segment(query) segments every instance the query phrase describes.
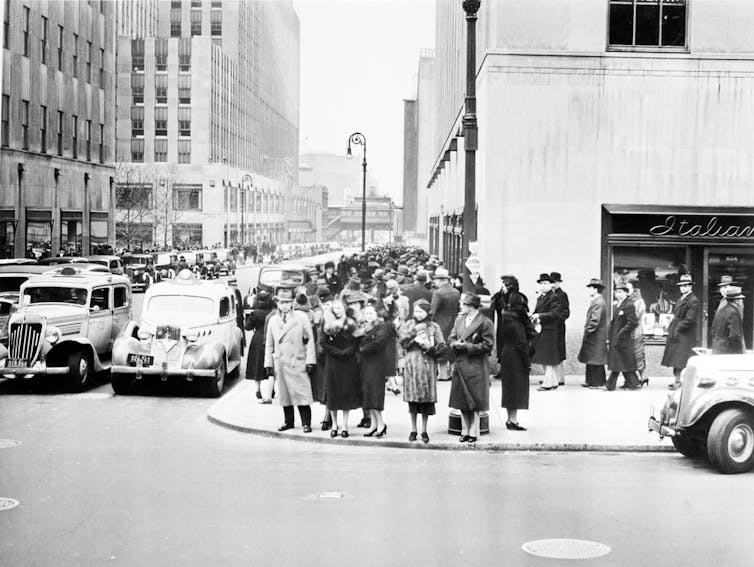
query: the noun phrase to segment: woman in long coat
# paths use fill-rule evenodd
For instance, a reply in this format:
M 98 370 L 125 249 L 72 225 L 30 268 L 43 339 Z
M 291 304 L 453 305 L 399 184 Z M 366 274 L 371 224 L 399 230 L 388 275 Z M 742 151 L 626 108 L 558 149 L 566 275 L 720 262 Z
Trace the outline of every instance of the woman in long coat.
M 530 367 L 529 344 L 525 326 L 521 319 L 528 317 L 527 313 L 521 311 L 523 306 L 515 307 L 510 306 L 503 312 L 501 329 L 503 346 L 502 352 L 501 369 L 503 378 L 502 383 L 502 407 L 506 408 L 508 416 L 506 427 L 510 430 L 526 430 L 518 424 L 517 413 L 518 409 L 529 409 L 529 383 Z
M 478 312 L 481 302 L 476 294 L 466 293 L 461 303 L 461 314 L 457 317 L 449 338 L 449 345 L 455 352 L 456 360 L 453 371 L 449 403 L 450 407 L 461 410 L 462 428 L 461 442 L 475 442 L 479 433 L 479 413 L 489 409 L 489 382 L 490 370 L 489 357 L 494 345 L 494 332 L 492 322 Z
M 552 390 L 557 389 L 559 382 L 559 375 L 556 367 L 562 363 L 561 353 L 558 344 L 558 327 L 561 315 L 561 302 L 559 297 L 552 289 L 553 279 L 549 274 L 543 273 L 538 280 L 541 287 L 542 292 L 537 301 L 533 316 L 541 326 L 541 331 L 536 340 L 535 352 L 531 362 L 544 365 L 544 375 L 541 390 Z
M 361 406 L 370 418 L 372 427 L 364 436 L 369 437 L 373 436 L 382 437 L 386 434 L 387 429 L 382 417 L 384 406 L 386 378 L 386 350 L 389 334 L 386 324 L 378 315 L 374 305 L 370 304 L 364 307 L 363 312 L 364 322 L 362 326 L 364 332 L 359 346 Z
M 342 412 L 343 419 L 341 437 L 348 438 L 348 418 L 350 410 L 360 407 L 359 378 L 356 354 L 358 347 L 358 339 L 353 336 L 356 326 L 355 322 L 346 316 L 346 310 L 342 300 L 334 300 L 329 309 L 325 308 L 323 312 L 323 323 L 319 343 L 325 356 L 325 378 L 326 406 L 330 412 L 332 425 L 330 437 L 337 437 L 339 433 L 338 410 Z
M 435 414 L 435 404 L 437 400 L 437 363 L 434 357 L 447 348 L 440 327 L 428 319 L 430 304 L 427 300 L 420 299 L 414 302 L 413 311 L 413 318 L 408 319 L 401 328 L 400 340 L 401 346 L 405 349 L 404 366 L 403 400 L 408 403 L 412 427 L 408 441 L 415 441 L 417 437 L 417 414 L 422 414 L 422 442 L 429 443 L 427 428 L 429 416 Z
M 265 290 L 261 290 L 255 299 L 251 311 L 245 318 L 244 328 L 253 332 L 247 353 L 246 374 L 246 379 L 256 381 L 256 397 L 260 403 L 271 404 L 271 396 L 264 396 L 261 391 L 261 383 L 267 379 L 264 369 L 265 339 L 265 322 L 272 309 L 272 296 Z

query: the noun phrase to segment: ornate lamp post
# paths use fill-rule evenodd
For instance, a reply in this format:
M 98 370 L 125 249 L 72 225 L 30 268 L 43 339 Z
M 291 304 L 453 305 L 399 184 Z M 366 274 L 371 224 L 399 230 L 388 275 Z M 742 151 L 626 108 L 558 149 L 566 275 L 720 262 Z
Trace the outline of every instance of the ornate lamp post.
M 253 180 L 250 174 L 245 174 L 241 180 L 241 245 L 242 249 L 246 242 L 245 236 L 246 236 L 245 220 L 244 215 L 248 200 L 248 189 L 249 187 L 253 188 Z M 248 186 L 244 185 L 248 182 Z
M 362 187 L 362 214 L 361 231 L 362 235 L 361 242 L 361 248 L 362 252 L 365 251 L 366 210 L 366 187 L 367 161 L 366 154 L 367 150 L 366 139 L 364 135 L 359 132 L 355 132 L 349 137 L 346 156 L 348 158 L 352 157 L 351 144 L 363 146 L 363 153 L 362 168 L 363 172 Z

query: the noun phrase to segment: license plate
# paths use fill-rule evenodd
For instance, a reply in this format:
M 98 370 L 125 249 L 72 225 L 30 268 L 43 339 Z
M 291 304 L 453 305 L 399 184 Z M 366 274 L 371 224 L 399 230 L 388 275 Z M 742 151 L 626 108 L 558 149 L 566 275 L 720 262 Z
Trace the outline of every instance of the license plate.
M 127 364 L 138 365 L 140 364 L 145 367 L 153 365 L 154 361 L 154 357 L 150 355 L 130 353 L 127 358 Z
M 7 362 L 7 366 L 10 367 L 25 367 L 28 365 L 28 361 L 26 359 L 12 358 L 8 358 Z

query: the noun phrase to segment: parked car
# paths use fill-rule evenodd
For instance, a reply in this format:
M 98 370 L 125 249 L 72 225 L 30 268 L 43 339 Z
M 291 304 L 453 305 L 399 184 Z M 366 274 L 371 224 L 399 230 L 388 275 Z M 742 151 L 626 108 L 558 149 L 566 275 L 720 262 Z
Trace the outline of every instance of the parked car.
M 141 291 L 145 292 L 152 284 L 159 280 L 159 276 L 155 273 L 154 264 L 154 260 L 151 254 L 124 254 L 121 258 L 125 274 L 129 277 L 133 291 Z
M 709 355 L 707 349 L 694 349 L 701 354 L 690 358 L 682 377 L 682 387 L 670 394 L 657 420 L 652 414 L 649 420 L 649 428 L 664 437 L 670 437 L 675 448 L 683 455 L 691 458 L 706 457 L 713 467 L 726 474 L 746 472 L 754 466 L 754 354 L 722 355 Z
M 178 270 L 177 269 L 179 258 L 178 254 L 174 252 L 162 252 L 158 253 L 153 253 L 153 260 L 155 269 L 160 275 L 161 279 L 173 279 Z
M 131 294 L 130 283 L 127 277 L 98 272 L 82 272 L 68 266 L 59 273 L 34 276 L 21 286 L 18 310 L 9 319 L 9 335 L 7 347 L 0 346 L 0 375 L 9 378 L 32 378 L 36 376 L 67 376 L 70 387 L 78 392 L 90 385 L 96 373 L 107 370 L 114 341 L 131 319 Z
M 107 267 L 111 273 L 119 275 L 124 275 L 123 265 L 120 257 L 113 255 L 94 255 L 88 257 L 87 260 L 91 263 L 101 264 Z
M 127 394 L 134 380 L 151 378 L 184 380 L 188 382 L 197 381 L 206 393 L 214 398 L 221 395 L 227 375 L 237 375 L 240 368 L 242 333 L 236 323 L 236 305 L 234 291 L 229 286 L 203 282 L 186 268 L 180 272 L 173 281 L 156 284 L 146 292 L 141 320 L 131 322 L 114 345 L 111 375 L 112 387 L 116 394 Z

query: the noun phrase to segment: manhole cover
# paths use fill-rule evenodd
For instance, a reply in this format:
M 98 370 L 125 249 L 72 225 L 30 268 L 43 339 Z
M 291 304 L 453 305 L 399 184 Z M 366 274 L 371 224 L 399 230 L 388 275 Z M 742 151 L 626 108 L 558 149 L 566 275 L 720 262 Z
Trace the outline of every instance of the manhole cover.
M 0 449 L 14 447 L 20 445 L 21 443 L 20 441 L 9 439 L 0 439 Z
M 16 507 L 20 504 L 18 501 L 10 498 L 4 498 L 0 497 L 0 511 L 8 510 Z
M 113 394 L 109 393 L 99 392 L 87 392 L 89 393 L 69 394 L 63 394 L 63 397 L 81 399 L 105 399 L 112 398 Z
M 573 539 L 545 539 L 528 542 L 522 545 L 522 549 L 528 553 L 537 556 L 558 559 L 584 559 L 600 557 L 607 554 L 611 551 L 610 547 L 600 543 L 592 541 Z

